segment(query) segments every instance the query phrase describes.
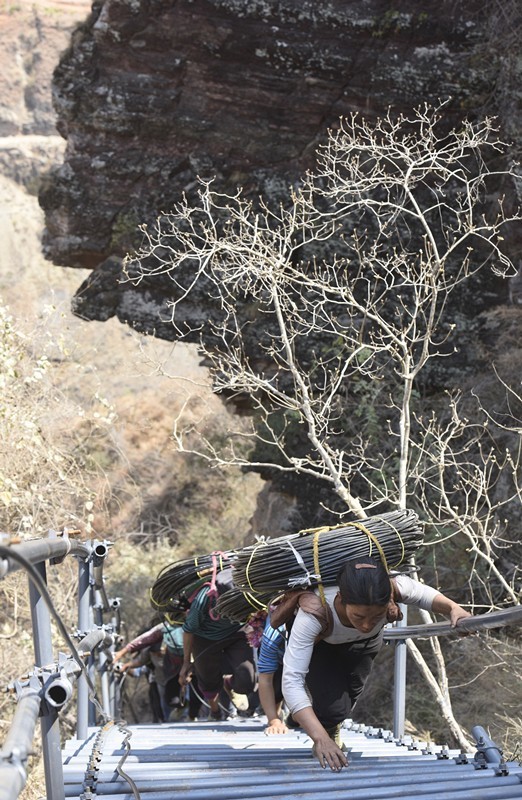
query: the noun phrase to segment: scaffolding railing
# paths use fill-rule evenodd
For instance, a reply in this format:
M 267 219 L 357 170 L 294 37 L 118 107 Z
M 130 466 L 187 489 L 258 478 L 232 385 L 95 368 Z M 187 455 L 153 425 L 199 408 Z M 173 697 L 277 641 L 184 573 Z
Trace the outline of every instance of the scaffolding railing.
M 8 688 L 16 694 L 17 704 L 13 719 L 0 753 L 0 800 L 16 800 L 25 785 L 27 760 L 31 752 L 37 724 L 40 718 L 46 794 L 50 800 L 62 800 L 65 796 L 59 723 L 59 713 L 71 699 L 74 685 L 77 684 L 77 739 L 87 739 L 89 725 L 97 725 L 97 718 L 105 721 L 119 717 L 119 680 L 110 668 L 112 652 L 120 639 L 119 598 L 108 599 L 104 586 L 103 567 L 111 543 L 106 541 L 79 541 L 66 529 L 62 533 L 50 531 L 47 538 L 14 542 L 4 535 L 0 540 L 0 579 L 19 569 L 26 569 L 29 579 L 29 594 L 35 666 L 30 673 L 12 683 Z M 78 560 L 78 630 L 71 636 L 56 613 L 47 588 L 47 563 L 57 564 L 70 555 Z M 54 659 L 51 621 L 53 617 L 71 652 L 68 656 L 62 653 Z M 101 703 L 96 697 L 101 693 Z M 109 613 L 110 621 L 104 621 Z
M 406 639 L 438 636 L 459 635 L 463 632 L 470 633 L 475 633 L 490 629 L 522 624 L 522 605 L 481 615 L 472 616 L 460 619 L 457 627 L 452 627 L 448 621 L 413 625 L 407 625 L 407 618 L 408 606 L 400 604 L 403 617 L 401 621 L 384 629 L 384 640 L 395 643 L 393 703 L 393 731 L 395 738 L 403 737 L 405 730 L 407 651 Z

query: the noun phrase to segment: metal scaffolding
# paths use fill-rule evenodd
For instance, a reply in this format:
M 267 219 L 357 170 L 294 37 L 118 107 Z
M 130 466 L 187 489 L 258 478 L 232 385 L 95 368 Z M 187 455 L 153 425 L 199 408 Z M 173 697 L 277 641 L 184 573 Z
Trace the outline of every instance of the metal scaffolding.
M 149 726 L 128 726 L 120 720 L 120 677 L 112 668 L 112 653 L 120 641 L 120 600 L 106 594 L 103 569 L 111 544 L 105 541 L 80 542 L 67 532 L 50 532 L 47 538 L 14 543 L 0 536 L 0 579 L 21 568 L 28 572 L 35 665 L 31 672 L 10 685 L 18 703 L 0 754 L 0 800 L 16 800 L 26 784 L 26 769 L 37 724 L 40 719 L 47 800 L 89 799 L 100 796 L 122 800 L 205 800 L 212 795 L 218 800 L 241 800 L 270 797 L 301 798 L 324 796 L 324 800 L 375 800 L 400 796 L 440 800 L 502 800 L 514 797 L 522 799 L 522 767 L 504 760 L 501 752 L 482 727 L 473 728 L 476 745 L 475 753 L 461 753 L 404 737 L 406 654 L 406 639 L 456 634 L 448 622 L 408 626 L 406 615 L 400 624 L 385 629 L 384 638 L 395 645 L 394 731 L 385 731 L 346 722 L 342 735 L 350 757 L 350 768 L 339 773 L 322 772 L 310 756 L 311 742 L 304 732 L 293 731 L 282 737 L 265 737 L 260 719 Z M 47 589 L 47 563 L 57 564 L 68 556 L 78 559 L 78 601 L 77 630 L 70 636 L 56 614 Z M 522 623 L 522 605 L 462 620 L 457 627 L 473 632 Z M 76 686 L 77 735 L 61 749 L 59 724 L 61 710 L 70 702 Z M 54 657 L 50 627 L 53 617 L 71 652 Z
M 59 534 L 51 530 L 48 537 L 0 546 L 0 579 L 19 569 L 26 569 L 29 577 L 29 594 L 34 652 L 34 669 L 25 677 L 14 681 L 9 688 L 17 697 L 17 707 L 8 735 L 0 751 L 0 800 L 16 800 L 26 783 L 26 766 L 37 724 L 40 719 L 47 800 L 65 800 L 59 720 L 60 712 L 72 697 L 74 684 L 78 681 L 77 700 L 77 736 L 86 739 L 89 722 L 95 723 L 96 689 L 93 680 L 95 673 L 100 675 L 103 703 L 99 711 L 104 718 L 113 718 L 119 714 L 117 690 L 111 685 L 116 683 L 114 675 L 107 670 L 108 653 L 113 649 L 119 634 L 119 621 L 105 624 L 102 617 L 117 601 L 107 600 L 103 580 L 103 564 L 109 549 L 109 542 L 81 542 L 64 532 Z M 56 660 L 53 651 L 51 621 L 54 608 L 47 589 L 47 562 L 57 564 L 67 556 L 77 557 L 78 563 L 78 628 L 73 637 L 69 636 L 60 619 L 55 619 L 71 651 L 71 655 L 60 654 Z
M 321 769 L 311 754 L 311 739 L 302 731 L 292 731 L 284 735 L 265 736 L 263 720 L 239 718 L 229 721 L 132 726 L 124 731 L 115 726 L 109 727 L 100 735 L 93 731 L 92 738 L 81 746 L 73 739 L 64 749 L 64 779 L 69 800 L 140 800 L 266 800 L 271 797 L 286 800 L 381 800 L 387 798 L 411 798 L 426 800 L 505 800 L 522 797 L 522 766 L 504 762 L 500 753 L 481 727 L 473 730 L 478 745 L 475 752 L 465 753 L 405 736 L 397 739 L 388 731 L 346 721 L 341 734 L 350 765 L 339 772 Z M 126 749 L 125 740 L 130 734 L 132 745 L 129 753 Z

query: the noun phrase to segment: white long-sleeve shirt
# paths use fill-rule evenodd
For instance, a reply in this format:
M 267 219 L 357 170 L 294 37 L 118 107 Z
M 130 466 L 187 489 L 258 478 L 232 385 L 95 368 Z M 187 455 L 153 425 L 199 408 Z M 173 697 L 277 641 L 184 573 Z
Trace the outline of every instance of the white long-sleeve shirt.
M 285 653 L 282 682 L 282 692 L 290 713 L 295 713 L 312 705 L 305 683 L 316 637 L 321 633 L 321 623 L 314 616 L 299 609 L 294 621 Z M 369 653 L 378 651 L 382 644 L 385 619 L 368 633 L 361 633 L 357 629 L 345 626 L 340 620 L 334 606 L 334 599 L 339 590 L 337 586 L 324 588 L 324 592 L 326 600 L 331 609 L 333 617 L 333 629 L 331 634 L 323 640 L 330 644 L 361 643 L 359 647 Z M 436 590 L 404 575 L 393 577 L 404 604 L 416 605 L 425 610 L 431 610 L 434 597 L 440 593 Z M 373 639 L 372 643 L 366 644 L 367 639 Z M 360 648 L 355 644 L 354 653 Z

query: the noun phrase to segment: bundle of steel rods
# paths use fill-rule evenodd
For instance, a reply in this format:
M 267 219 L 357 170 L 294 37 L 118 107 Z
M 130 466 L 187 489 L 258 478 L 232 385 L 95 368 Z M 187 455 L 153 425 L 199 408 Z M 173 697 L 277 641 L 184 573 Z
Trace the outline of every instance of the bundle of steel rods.
M 380 561 L 383 553 L 389 569 L 398 567 L 408 559 L 422 543 L 423 533 L 417 516 L 414 511 L 398 510 L 329 529 L 308 531 L 274 540 L 262 541 L 239 551 L 233 565 L 234 582 L 237 587 L 255 597 L 273 596 L 288 589 L 322 585 L 335 585 L 340 566 L 348 559 L 371 555 Z
M 274 597 L 289 589 L 313 587 L 320 585 L 335 585 L 340 566 L 348 559 L 371 555 L 381 561 L 383 556 L 389 569 L 396 568 L 405 563 L 422 543 L 423 533 L 417 516 L 414 511 L 398 510 L 331 528 L 310 530 L 271 540 L 262 540 L 254 545 L 223 553 L 213 553 L 179 561 L 165 567 L 158 575 L 150 593 L 152 606 L 163 613 L 174 612 L 189 605 L 195 594 L 206 583 L 210 584 L 218 572 L 232 566 L 235 589 L 222 593 L 215 608 L 221 616 L 243 622 L 259 610 L 265 608 Z
M 264 595 L 255 595 L 249 592 L 243 592 L 238 587 L 223 593 L 217 600 L 215 609 L 220 617 L 224 617 L 236 622 L 247 623 L 249 618 L 261 611 L 267 609 L 269 603 L 273 598 L 272 593 Z
M 206 583 L 210 583 L 217 573 L 230 566 L 236 556 L 236 551 L 228 551 L 223 553 L 213 553 L 175 562 L 165 567 L 158 575 L 150 591 L 151 605 L 161 612 L 176 611 L 181 601 L 189 601 L 193 594 Z

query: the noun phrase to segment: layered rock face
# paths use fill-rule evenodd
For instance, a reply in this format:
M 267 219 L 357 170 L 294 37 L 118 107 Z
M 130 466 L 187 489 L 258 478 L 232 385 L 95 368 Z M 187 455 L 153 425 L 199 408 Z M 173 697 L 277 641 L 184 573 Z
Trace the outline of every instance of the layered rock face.
M 168 283 L 131 290 L 120 285 L 120 257 L 135 246 L 137 225 L 170 208 L 184 191 L 191 191 L 198 176 L 213 177 L 224 187 L 243 186 L 246 193 L 271 195 L 279 186 L 312 165 L 316 145 L 340 116 L 359 111 L 370 119 L 391 109 L 398 111 L 452 97 L 445 110 L 449 125 L 464 114 L 473 115 L 494 101 L 506 127 L 515 127 L 520 102 L 494 90 L 507 63 L 494 44 L 500 33 L 493 27 L 483 0 L 431 3 L 428 11 L 415 0 L 401 0 L 392 6 L 383 0 L 348 2 L 344 0 L 131 0 L 98 0 L 61 60 L 53 80 L 59 132 L 68 140 L 64 163 L 50 177 L 39 199 L 46 213 L 45 253 L 58 265 L 92 268 L 92 278 L 79 290 L 75 309 L 85 318 L 103 320 L 113 315 L 167 339 L 174 335 L 171 326 L 157 323 L 169 291 Z

